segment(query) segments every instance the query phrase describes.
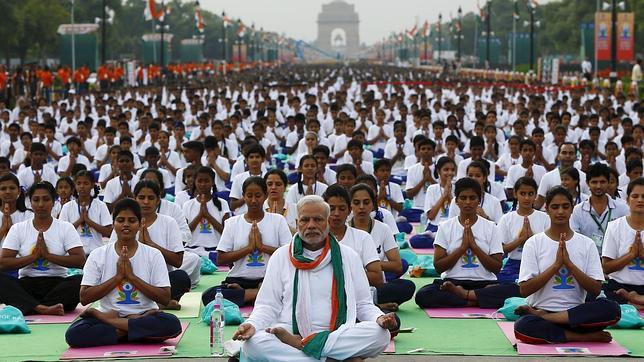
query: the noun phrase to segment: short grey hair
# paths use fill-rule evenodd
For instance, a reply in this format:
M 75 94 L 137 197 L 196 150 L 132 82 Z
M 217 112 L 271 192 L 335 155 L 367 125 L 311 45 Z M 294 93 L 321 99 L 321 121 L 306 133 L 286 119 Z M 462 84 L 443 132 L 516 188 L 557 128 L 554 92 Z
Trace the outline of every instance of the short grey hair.
M 297 211 L 299 216 L 301 210 L 305 205 L 314 204 L 318 204 L 324 206 L 324 216 L 327 220 L 330 215 L 330 207 L 323 198 L 317 195 L 307 195 L 298 201 L 297 206 Z

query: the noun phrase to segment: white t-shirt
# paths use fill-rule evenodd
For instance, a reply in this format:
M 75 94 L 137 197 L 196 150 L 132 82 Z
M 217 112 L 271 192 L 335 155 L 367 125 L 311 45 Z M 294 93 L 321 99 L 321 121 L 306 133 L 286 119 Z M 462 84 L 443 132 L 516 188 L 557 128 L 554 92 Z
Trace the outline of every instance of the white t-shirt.
M 499 235 L 503 244 L 508 244 L 515 240 L 520 234 L 523 228 L 524 216 L 520 216 L 517 211 L 513 211 L 502 216 L 497 226 L 498 227 Z M 536 210 L 534 210 L 528 217 L 530 224 L 530 228 L 535 235 L 546 230 L 550 224 L 550 218 L 546 213 Z M 521 258 L 523 247 L 521 246 L 509 252 L 508 257 L 514 260 L 521 260 Z
M 513 189 L 516 182 L 521 177 L 525 176 L 527 169 L 520 164 L 517 164 L 510 167 L 507 175 L 504 182 L 504 187 L 508 189 Z M 538 186 L 546 173 L 546 169 L 542 166 L 534 164 L 532 166 L 533 178 L 536 182 Z
M 231 199 L 234 198 L 239 200 L 243 199 L 243 182 L 251 176 L 250 171 L 246 171 L 235 176 L 232 180 L 231 190 L 229 196 Z M 233 210 L 235 215 L 239 215 L 244 214 L 247 210 L 247 206 L 248 205 L 244 204 L 238 208 Z M 263 177 L 264 173 L 262 170 L 262 174 L 257 176 Z
M 45 243 L 49 253 L 62 256 L 67 254 L 70 249 L 83 246 L 79 236 L 72 224 L 54 218 L 52 223 L 48 229 L 44 232 Z M 39 233 L 33 225 L 33 220 L 31 219 L 13 225 L 10 229 L 3 243 L 2 247 L 6 249 L 17 251 L 17 257 L 23 257 L 31 255 L 36 245 L 37 238 Z M 41 259 L 28 266 L 24 267 L 19 270 L 19 277 L 65 277 L 67 272 L 67 268 L 52 263 L 46 260 Z
M 192 197 L 188 192 L 186 189 L 175 194 L 175 198 L 174 203 L 179 207 L 183 209 L 184 204 L 192 198 Z
M 405 188 L 407 191 L 417 186 L 423 179 L 424 166 L 420 163 L 417 163 L 407 169 L 407 178 Z M 415 209 L 422 209 L 424 206 L 426 192 L 429 186 L 425 184 L 413 198 L 414 203 L 413 204 Z M 433 178 L 434 167 L 433 163 L 429 168 L 431 173 Z
M 539 185 L 538 192 L 537 192 L 539 196 L 545 197 L 547 192 L 552 188 L 556 186 L 561 185 L 560 170 L 558 167 L 544 174 Z M 581 193 L 585 194 L 589 194 L 590 192 L 586 181 L 586 177 L 585 173 L 578 169 L 580 179 L 579 184 L 581 189 Z
M 84 225 L 78 225 L 77 232 L 83 243 L 86 256 L 95 249 L 103 245 L 102 235 L 96 230 L 86 224 Z M 88 215 L 90 219 L 100 225 L 105 226 L 112 225 L 112 218 L 106 204 L 98 199 L 92 199 L 88 207 Z M 80 217 L 80 208 L 77 200 L 73 199 L 68 202 L 63 206 L 58 219 L 74 224 Z
M 457 174 L 455 179 L 458 180 L 467 176 L 467 169 L 469 165 L 473 162 L 471 158 L 467 158 L 458 163 Z M 495 164 L 489 161 L 487 161 L 489 165 L 489 172 L 488 179 L 491 183 L 495 182 Z M 486 163 L 482 159 L 481 162 Z
M 184 248 L 182 242 L 180 230 L 176 222 L 172 217 L 165 215 L 157 214 L 157 218 L 148 228 L 148 232 L 151 240 L 161 247 L 174 253 L 183 252 Z M 110 238 L 110 242 L 116 242 L 117 238 L 116 232 L 113 231 Z M 167 269 L 168 273 L 176 269 L 168 264 Z M 141 233 L 140 230 L 137 234 L 137 240 L 141 240 Z
M 120 177 L 115 177 L 107 182 L 104 191 L 104 196 L 103 201 L 108 204 L 114 202 L 122 192 L 122 181 Z M 133 175 L 133 176 L 128 182 L 131 191 L 133 192 L 135 186 L 138 181 L 137 175 Z
M 12 213 L 11 216 L 11 224 L 14 225 L 18 223 L 24 221 L 29 220 L 34 217 L 33 216 L 33 212 L 28 209 L 23 212 L 17 210 Z M 0 247 L 1 247 L 4 240 L 5 239 L 0 239 Z M 2 225 L 2 223 L 0 220 L 0 225 Z
M 392 200 L 393 202 L 400 203 L 404 203 L 404 197 L 401 188 L 399 184 L 393 182 L 389 182 L 387 186 L 386 194 L 388 199 Z M 399 212 L 392 208 L 388 201 L 384 203 L 379 203 L 379 207 L 384 208 L 390 210 L 393 216 L 397 217 L 398 213 Z M 380 191 L 380 185 L 378 185 L 378 190 L 377 196 Z
M 135 286 L 124 279 L 116 288 L 100 299 L 98 309 L 103 312 L 114 310 L 119 311 L 119 316 L 123 317 L 132 314 L 140 314 L 149 310 L 159 309 L 156 303 L 134 287 Z M 160 251 L 146 245 L 139 243 L 136 252 L 130 259 L 133 273 L 145 282 L 156 287 L 170 287 L 170 283 L 168 273 L 165 267 L 165 261 Z M 115 249 L 115 243 L 111 242 L 93 251 L 89 256 L 84 267 L 81 285 L 88 286 L 96 286 L 104 283 L 116 275 L 117 271 L 117 262 L 119 257 Z
M 70 156 L 69 154 L 64 156 L 59 159 L 58 168 L 58 172 L 62 172 L 66 171 L 69 166 L 70 162 Z M 77 156 L 76 163 L 85 165 L 87 167 L 87 171 L 92 169 L 91 164 L 89 160 L 85 155 L 80 154 L 78 155 Z
M 34 172 L 31 167 L 25 167 L 20 170 L 17 175 L 20 185 L 27 190 L 33 185 L 35 181 L 35 177 Z M 55 187 L 59 177 L 51 166 L 47 165 L 43 165 L 42 169 L 38 171 L 40 174 L 42 181 L 47 181 Z
M 602 256 L 612 259 L 617 259 L 628 253 L 635 239 L 636 232 L 628 223 L 625 216 L 608 223 L 602 246 Z M 609 274 L 609 278 L 623 284 L 638 285 L 644 285 L 644 261 L 639 260 L 639 263 L 635 259 L 622 269 Z M 644 245 L 639 246 L 644 248 Z
M 440 184 L 434 184 L 429 186 L 426 192 L 424 201 L 424 205 L 423 209 L 426 213 L 433 208 L 440 199 L 444 191 Z M 432 225 L 438 226 L 450 217 L 449 212 L 452 203 L 448 203 L 450 204 L 443 205 L 437 214 L 435 218 L 429 221 Z
M 225 172 L 228 173 L 230 178 L 231 167 L 230 162 L 225 158 L 221 156 L 217 156 L 217 158 L 214 163 Z M 228 190 L 226 186 L 226 181 L 224 180 L 215 172 L 215 184 L 218 191 Z M 201 159 L 202 165 L 210 167 L 208 163 L 208 158 L 205 152 Z
M 291 242 L 292 236 L 285 218 L 281 214 L 265 213 L 263 219 L 257 224 L 262 238 L 262 244 L 277 248 Z M 217 248 L 218 251 L 228 252 L 241 249 L 248 245 L 248 238 L 252 225 L 246 221 L 244 215 L 237 215 L 227 220 L 225 227 Z M 252 279 L 258 279 L 263 278 L 271 255 L 257 251 L 254 252 L 234 262 L 234 264 L 228 275 L 234 277 Z
M 286 219 L 289 226 L 292 230 L 297 230 L 297 205 L 291 202 L 285 201 L 284 209 L 284 213 L 282 214 Z M 268 200 L 266 200 L 263 205 L 264 210 L 269 213 L 270 206 Z
M 498 159 L 495 164 L 497 166 L 502 170 L 506 172 L 508 172 L 510 168 L 514 165 L 521 164 L 522 160 L 522 157 L 520 156 L 516 159 L 511 156 L 511 153 L 503 153 Z
M 370 234 L 362 230 L 347 226 L 343 239 L 338 241 L 340 243 L 350 247 L 361 257 L 363 268 L 375 261 L 380 261 L 375 244 Z
M 393 235 L 390 230 L 388 226 L 381 222 L 376 220 L 372 219 L 373 225 L 371 230 L 370 235 L 373 241 L 378 256 L 381 262 L 387 260 L 385 253 L 393 249 L 398 248 L 398 245 L 394 239 Z
M 496 224 L 500 220 L 503 215 L 502 209 L 500 203 L 498 199 L 492 195 L 488 193 L 484 193 L 482 199 L 482 206 L 483 210 L 491 220 Z M 460 215 L 460 210 L 456 203 L 456 197 L 454 197 L 451 202 L 449 209 L 449 218 L 453 218 Z
M 307 186 L 303 184 L 303 189 L 304 193 L 300 193 L 298 189 L 298 184 L 296 183 L 290 186 L 285 199 L 288 202 L 295 204 L 306 195 Z M 326 184 L 316 181 L 313 186 L 313 194 L 318 196 L 322 196 L 328 187 Z
M 214 248 L 218 245 L 221 235 L 204 217 L 192 232 L 192 239 L 189 246 L 193 247 Z M 230 212 L 228 205 L 225 200 L 220 198 L 218 199 L 221 204 L 221 210 L 216 207 L 211 199 L 208 201 L 207 206 L 208 213 L 214 217 L 220 224 L 223 224 L 223 217 Z M 200 212 L 201 204 L 196 197 L 187 201 L 183 207 L 183 212 L 190 224 Z
M 582 289 L 567 268 L 562 267 L 559 272 L 540 289 L 531 295 L 527 297 L 527 302 L 530 306 L 552 312 L 564 311 L 584 303 L 587 295 L 586 290 Z M 555 262 L 559 244 L 559 240 L 553 240 L 543 232 L 533 236 L 524 244 L 518 282 L 528 281 L 542 273 Z M 566 242 L 566 247 L 571 260 L 578 268 L 592 279 L 602 281 L 604 278 L 600 260 L 596 245 L 590 238 L 578 233 L 574 233 L 573 237 Z
M 484 267 L 478 262 L 478 258 L 468 249 L 467 253 L 462 256 L 452 267 L 441 274 L 442 279 L 451 279 L 481 281 L 492 281 L 497 280 L 496 275 Z M 477 217 L 477 221 L 471 226 L 476 244 L 488 255 L 502 254 L 503 250 L 497 227 L 493 223 L 481 217 Z M 464 229 L 457 218 L 451 218 L 440 225 L 435 237 L 434 245 L 439 246 L 446 250 L 447 254 L 452 254 L 455 250 L 461 246 L 463 237 Z
M 176 222 L 179 228 L 182 235 L 182 241 L 184 245 L 189 244 L 192 238 L 192 234 L 189 228 L 186 217 L 181 207 L 175 203 L 169 201 L 165 199 L 161 199 L 159 208 L 157 212 L 160 214 L 169 216 L 173 218 Z
M 168 189 L 172 187 L 174 180 L 175 176 L 173 176 L 168 170 L 161 168 L 155 169 L 158 171 L 162 174 L 163 180 L 164 185 L 163 186 L 164 189 Z M 143 172 L 147 170 L 147 163 L 146 161 L 145 167 L 143 167 L 136 172 L 135 177 L 140 180 L 143 173 Z

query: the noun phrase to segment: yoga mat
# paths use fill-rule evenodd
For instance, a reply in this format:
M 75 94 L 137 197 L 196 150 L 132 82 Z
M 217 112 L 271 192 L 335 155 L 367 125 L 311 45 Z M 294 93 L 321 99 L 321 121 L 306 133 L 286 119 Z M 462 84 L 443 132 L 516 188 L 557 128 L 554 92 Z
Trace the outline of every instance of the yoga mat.
M 421 255 L 434 255 L 434 248 L 411 248 L 416 254 Z
M 190 292 L 183 295 L 179 302 L 181 306 L 181 310 L 165 310 L 163 311 L 174 315 L 178 318 L 198 318 L 199 316 L 201 305 L 201 293 L 197 292 Z
M 217 271 L 215 272 L 226 272 L 226 273 L 230 271 L 230 266 L 226 265 L 217 265 Z
M 639 314 L 641 318 L 644 318 L 644 310 L 639 310 Z
M 396 352 L 395 343 L 394 339 L 391 339 L 389 344 L 387 347 L 383 352 L 384 353 L 394 353 Z
M 239 308 L 242 315 L 242 317 L 246 319 L 249 318 L 253 310 L 253 306 L 247 306 Z
M 128 358 L 134 358 L 158 356 L 170 356 L 174 353 L 175 349 L 188 327 L 189 323 L 185 321 L 182 325 L 182 331 L 180 335 L 172 339 L 159 343 L 149 343 L 143 344 L 139 343 L 133 344 L 121 344 L 106 346 L 83 348 L 69 348 L 60 358 L 61 360 L 78 359 L 97 359 L 121 357 Z
M 557 344 L 528 344 L 517 340 L 514 333 L 513 322 L 498 322 L 499 326 L 508 340 L 517 347 L 517 351 L 519 355 L 560 355 L 615 356 L 628 355 L 628 351 L 614 340 L 609 343 L 589 342 L 572 342 Z
M 466 307 L 462 308 L 438 308 L 424 309 L 427 314 L 431 318 L 441 318 L 464 319 L 492 319 L 503 318 L 503 316 L 495 311 L 497 309 L 485 309 L 473 307 Z
M 75 310 L 66 313 L 62 316 L 46 315 L 31 315 L 25 316 L 25 319 L 28 324 L 68 324 L 72 322 L 82 313 L 91 306 L 89 305 L 83 307 L 80 303 Z

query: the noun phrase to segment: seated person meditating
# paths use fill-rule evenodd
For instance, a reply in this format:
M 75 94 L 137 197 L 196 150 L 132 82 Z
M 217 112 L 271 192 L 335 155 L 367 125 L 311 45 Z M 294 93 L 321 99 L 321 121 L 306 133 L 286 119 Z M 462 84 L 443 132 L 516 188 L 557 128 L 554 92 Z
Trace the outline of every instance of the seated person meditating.
M 282 215 L 264 211 L 264 205 L 268 193 L 266 181 L 262 177 L 252 176 L 245 180 L 242 186 L 242 194 L 244 203 L 247 207 L 246 213 L 232 217 L 226 221 L 222 235 L 217 247 L 217 260 L 219 265 L 233 265 L 222 285 L 211 287 L 203 293 L 202 298 L 204 306 L 215 299 L 217 289 L 221 289 L 225 298 L 240 306 L 252 305 L 264 278 L 268 261 L 276 249 L 283 245 L 289 244 L 292 238 L 286 219 Z
M 602 261 L 604 273 L 608 275 L 608 282 L 603 287 L 607 297 L 621 304 L 628 303 L 639 309 L 644 309 L 644 245 L 642 241 L 642 232 L 644 225 L 644 178 L 640 177 L 630 182 L 627 189 L 627 199 L 630 210 L 629 214 L 613 221 L 608 224 L 603 242 Z
M 480 183 L 471 178 L 463 178 L 456 182 L 454 188 L 456 204 L 460 209 L 460 215 L 443 222 L 438 229 L 434 243 L 434 265 L 437 272 L 441 273 L 441 279 L 437 279 L 431 284 L 424 286 L 416 293 L 415 301 L 422 308 L 458 307 L 477 306 L 483 308 L 497 308 L 503 305 L 506 298 L 519 295 L 518 287 L 513 283 L 498 284 L 497 275 L 501 269 L 503 249 L 498 230 L 494 223 L 477 214 L 483 192 Z
M 52 218 L 51 213 L 56 197 L 55 188 L 47 181 L 33 184 L 28 194 L 34 214 L 33 218 L 12 225 L 3 243 L 0 253 L 0 271 L 19 270 L 19 279 L 0 272 L 0 302 L 20 309 L 23 314 L 38 314 L 61 315 L 76 308 L 79 302 L 80 276 L 67 277 L 67 268 L 82 268 L 85 262 L 85 256 L 81 239 L 71 223 Z
M 550 227 L 543 232 L 533 236 L 524 244 L 519 276 L 520 293 L 527 298 L 527 305 L 517 308 L 515 313 L 523 316 L 515 322 L 514 328 L 517 339 L 527 343 L 559 343 L 580 341 L 611 342 L 611 336 L 605 328 L 618 322 L 621 316 L 621 310 L 617 303 L 605 298 L 594 299 L 600 292 L 604 277 L 597 248 L 593 240 L 572 230 L 569 223 L 573 208 L 573 197 L 563 186 L 557 186 L 548 191 L 545 199 L 546 211 L 550 218 Z
M 158 342 L 180 335 L 181 327 L 179 320 L 173 315 L 159 311 L 158 305 L 168 305 L 171 297 L 169 275 L 163 255 L 157 248 L 138 242 L 136 236 L 141 226 L 142 215 L 140 206 L 136 201 L 126 198 L 115 203 L 113 209 L 113 225 L 117 240 L 94 250 L 90 255 L 84 268 L 80 291 L 80 299 L 84 306 L 99 300 L 99 308 L 88 308 L 79 320 L 75 321 L 68 329 L 65 335 L 67 343 L 72 347 L 90 347 L 116 344 L 120 342 Z
M 374 357 L 385 350 L 390 340 L 390 331 L 399 328 L 393 313 L 383 314 L 373 303 L 361 258 L 348 246 L 339 244 L 329 232 L 328 220 L 331 210 L 320 196 L 310 195 L 302 198 L 298 203 L 298 232 L 291 244 L 280 247 L 271 257 L 263 284 L 257 296 L 254 309 L 249 319 L 238 328 L 232 339 L 244 340 L 242 351 L 248 360 L 278 362 L 332 360 L 345 360 Z

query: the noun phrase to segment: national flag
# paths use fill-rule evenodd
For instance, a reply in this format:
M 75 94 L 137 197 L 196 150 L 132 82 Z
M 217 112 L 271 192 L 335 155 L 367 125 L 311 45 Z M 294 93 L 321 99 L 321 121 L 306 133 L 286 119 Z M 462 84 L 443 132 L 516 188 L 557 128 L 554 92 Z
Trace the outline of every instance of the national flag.
M 205 24 L 204 24 L 202 15 L 201 14 L 201 9 L 198 0 L 195 4 L 195 19 L 196 29 L 201 33 L 203 33 L 205 28 Z
M 162 16 L 163 9 L 162 9 L 158 11 L 154 0 L 147 0 L 147 5 L 144 10 L 144 16 L 146 21 L 155 20 L 160 20 Z
M 478 7 L 480 21 L 485 21 L 486 16 L 486 12 L 485 8 L 481 8 L 479 1 L 477 0 L 477 9 Z
M 423 27 L 422 36 L 424 37 L 428 37 L 430 34 L 430 25 L 428 21 L 426 20 Z
M 246 28 L 244 24 L 243 24 L 241 20 L 238 20 L 237 36 L 240 37 L 240 38 L 245 36 L 246 32 Z
M 417 33 L 418 27 L 417 29 L 417 25 L 413 25 L 415 26 L 406 32 L 407 37 L 411 40 L 414 39 Z
M 231 19 L 225 14 L 225 11 L 223 14 L 223 23 L 224 27 L 227 27 L 231 25 L 232 23 Z

